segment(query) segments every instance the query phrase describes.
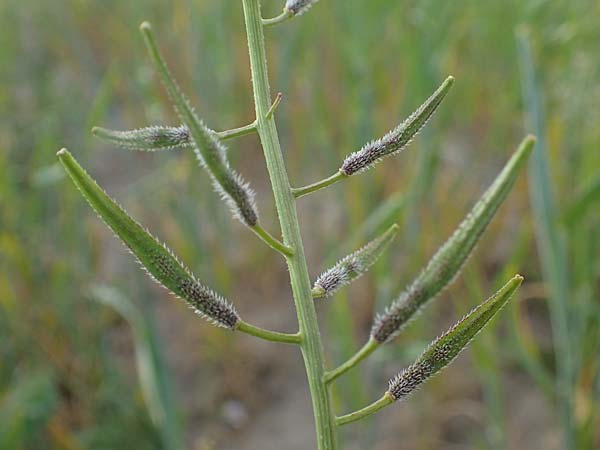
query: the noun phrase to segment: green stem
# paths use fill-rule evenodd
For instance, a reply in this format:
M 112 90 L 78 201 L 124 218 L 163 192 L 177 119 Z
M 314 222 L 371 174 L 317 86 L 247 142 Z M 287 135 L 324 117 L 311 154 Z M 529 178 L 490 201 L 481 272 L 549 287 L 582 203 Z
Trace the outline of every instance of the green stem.
M 324 379 L 326 383 L 330 383 L 343 374 L 357 365 L 372 353 L 378 348 L 380 344 L 376 341 L 370 338 L 369 341 L 354 355 L 344 363 L 335 369 L 328 371 L 324 374 Z
M 250 229 L 260 238 L 260 239 L 272 248 L 287 257 L 293 256 L 294 250 L 282 243 L 263 228 L 260 224 L 257 224 Z
M 216 132 L 215 133 L 217 137 L 223 140 L 229 139 L 249 134 L 256 132 L 257 128 L 256 127 L 256 121 L 244 126 L 232 129 Z
M 223 140 L 231 139 L 237 137 L 257 132 L 257 124 L 256 120 L 251 123 L 247 125 L 232 129 L 221 131 L 216 131 L 215 133 L 217 137 Z M 275 111 L 279 105 L 283 97 L 283 93 L 278 93 L 275 100 L 271 106 L 267 114 L 267 119 L 271 118 Z
M 338 171 L 333 175 L 327 178 L 309 185 L 299 188 L 292 188 L 293 195 L 297 198 L 301 197 L 324 188 L 329 186 L 339 181 L 344 178 L 348 178 L 342 171 Z
M 283 333 L 267 330 L 250 324 L 240 319 L 236 326 L 236 330 L 243 332 L 250 335 L 274 342 L 300 345 L 301 341 L 301 335 L 298 333 L 293 334 Z
M 294 249 L 294 255 L 286 259 L 302 339 L 301 346 L 314 412 L 318 450 L 334 450 L 336 446 L 334 430 L 334 421 L 327 387 L 323 379 L 324 371 L 324 356 L 314 303 L 311 293 L 311 285 L 300 232 L 294 196 L 291 189 L 281 150 L 274 117 L 267 118 L 267 113 L 270 107 L 270 97 L 263 26 L 261 17 L 259 0 L 243 0 L 244 15 L 247 32 L 253 88 L 258 129 L 272 186 L 283 237 L 284 243 Z
M 262 24 L 266 27 L 268 27 L 276 25 L 284 22 L 292 18 L 294 16 L 288 10 L 284 9 L 282 13 L 279 15 L 275 17 L 268 19 L 261 19 Z
M 280 91 L 277 95 L 275 100 L 266 115 L 266 119 L 268 120 L 272 118 L 283 97 L 283 95 Z
M 389 392 L 386 392 L 380 399 L 365 407 L 359 410 L 342 416 L 336 417 L 335 422 L 337 426 L 341 426 L 362 419 L 371 415 L 375 413 L 394 402 L 394 400 Z

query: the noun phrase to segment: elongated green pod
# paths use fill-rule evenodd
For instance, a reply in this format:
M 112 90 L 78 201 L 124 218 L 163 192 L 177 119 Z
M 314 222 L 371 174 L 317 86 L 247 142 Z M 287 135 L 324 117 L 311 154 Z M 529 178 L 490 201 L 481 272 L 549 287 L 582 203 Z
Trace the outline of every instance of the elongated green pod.
M 187 128 L 195 145 L 194 150 L 201 165 L 207 170 L 213 181 L 214 186 L 239 220 L 251 228 L 256 226 L 258 222 L 258 213 L 254 198 L 254 193 L 240 175 L 235 172 L 230 166 L 226 156 L 226 148 L 210 129 L 200 120 L 172 76 L 160 52 L 153 36 L 151 26 L 148 22 L 144 22 L 140 27 L 152 61 L 162 82 L 165 87 L 177 113 Z
M 345 257 L 334 266 L 321 274 L 315 282 L 312 291 L 314 298 L 328 297 L 333 295 L 337 290 L 364 274 L 377 260 L 396 236 L 399 228 L 397 224 L 394 224 L 380 236 L 370 242 L 360 249 Z
M 112 130 L 100 127 L 94 127 L 91 132 L 97 137 L 107 142 L 118 145 L 125 148 L 144 151 L 153 151 L 166 150 L 191 146 L 191 141 L 189 131 L 186 126 L 171 127 L 163 126 L 151 126 L 138 129 L 125 131 Z
M 396 154 L 406 147 L 417 134 L 422 129 L 446 96 L 454 82 L 454 78 L 450 75 L 431 96 L 415 111 L 403 122 L 381 138 L 370 142 L 363 146 L 360 150 L 349 155 L 343 163 L 339 171 L 342 175 L 349 176 L 367 170 L 383 158 L 389 156 Z
M 526 137 L 495 180 L 452 235 L 433 257 L 422 272 L 402 294 L 388 307 L 384 313 L 377 316 L 371 331 L 371 337 L 379 343 L 383 343 L 395 337 L 406 323 L 429 301 L 433 298 L 456 277 L 499 207 L 510 191 L 516 179 L 521 168 L 534 147 L 535 140 L 533 136 Z
M 398 400 L 412 393 L 424 382 L 452 362 L 457 356 L 469 343 L 475 336 L 508 301 L 523 281 L 523 276 L 515 275 L 510 281 L 491 297 L 474 309 L 455 325 L 433 342 L 415 362 L 395 377 L 389 381 L 388 392 L 392 399 Z
M 195 312 L 216 325 L 233 330 L 240 320 L 233 306 L 219 295 L 197 281 L 195 277 L 178 259 L 171 250 L 161 243 L 125 212 L 126 211 L 107 195 L 77 162 L 65 148 L 58 152 L 57 156 L 74 183 L 84 197 L 101 218 L 137 258 L 142 266 L 153 279 L 177 296 L 185 301 Z
M 426 124 L 446 96 L 454 82 L 454 78 L 450 75 L 440 86 L 425 102 L 404 121 L 394 129 L 390 131 L 381 138 L 372 141 L 366 144 L 359 150 L 348 155 L 336 173 L 320 181 L 298 188 L 292 188 L 293 195 L 298 198 L 322 189 L 350 176 L 367 170 L 386 157 L 394 155 L 403 150 Z

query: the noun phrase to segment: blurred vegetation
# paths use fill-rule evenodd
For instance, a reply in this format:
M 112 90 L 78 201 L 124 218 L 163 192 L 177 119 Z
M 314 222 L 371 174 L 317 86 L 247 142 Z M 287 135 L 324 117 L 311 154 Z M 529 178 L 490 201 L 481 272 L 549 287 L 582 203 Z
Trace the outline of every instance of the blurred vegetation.
M 518 270 L 527 278 L 519 302 L 476 342 L 467 360 L 395 410 L 410 409 L 415 428 L 380 426 L 377 418 L 346 433 L 358 448 L 397 449 L 399 432 L 408 448 L 529 448 L 527 438 L 539 448 L 592 449 L 600 445 L 600 255 L 600 54 L 600 3 L 590 0 L 509 0 L 500 2 L 425 0 L 323 0 L 305 16 L 268 31 L 272 87 L 286 94 L 277 117 L 292 182 L 299 186 L 331 174 L 344 155 L 396 125 L 450 73 L 458 79 L 436 117 L 405 153 L 365 174 L 300 201 L 300 213 L 312 274 L 395 220 L 402 225 L 402 236 L 369 276 L 319 309 L 333 364 L 351 353 L 367 335 L 373 310 L 380 310 L 397 290 L 409 281 L 459 222 L 527 131 L 541 136 L 527 179 L 521 178 L 457 283 L 398 340 L 372 359 L 365 373 L 350 373 L 334 394 L 339 411 L 362 405 L 383 389 L 382 380 L 412 359 L 439 332 Z M 240 381 L 224 374 L 253 366 L 223 362 L 222 354 L 245 358 L 237 339 L 192 320 L 193 332 L 177 322 L 189 312 L 153 286 L 65 180 L 54 153 L 65 145 L 129 211 L 169 244 L 206 281 L 260 319 L 275 305 L 285 314 L 269 319 L 274 326 L 292 326 L 294 317 L 282 263 L 231 219 L 187 151 L 143 154 L 112 148 L 90 138 L 92 124 L 124 129 L 177 122 L 149 67 L 137 28 L 142 19 L 152 20 L 178 79 L 210 126 L 221 130 L 250 122 L 253 112 L 241 5 L 235 0 L 56 0 L 5 0 L 0 3 L 0 412 L 0 449 L 79 449 L 166 448 L 179 441 L 153 422 L 135 373 L 133 345 L 126 321 L 110 309 L 91 301 L 90 286 L 107 282 L 134 301 L 136 344 L 148 341 L 162 390 L 175 383 L 179 401 L 167 406 L 171 430 L 185 429 L 189 448 L 211 448 L 202 432 L 208 424 L 223 421 L 216 412 L 227 398 L 251 403 L 254 411 L 278 407 L 246 393 L 262 381 L 260 367 L 247 386 L 224 387 L 206 380 Z M 230 142 L 233 162 L 255 186 L 267 226 L 276 224 L 267 177 L 256 136 Z M 459 437 L 441 425 L 445 411 L 461 408 L 466 396 L 478 405 L 472 425 L 460 428 Z M 526 391 L 544 396 L 543 407 L 516 423 L 511 414 L 525 407 Z M 184 360 L 207 385 L 191 392 L 176 362 Z M 158 347 L 193 349 L 164 368 Z M 265 16 L 278 14 L 283 0 L 264 0 Z M 190 413 L 189 402 L 210 396 L 206 411 Z M 285 441 L 286 429 L 265 438 L 268 443 Z M 545 424 L 534 429 L 528 422 L 539 414 Z M 213 436 L 219 443 L 226 426 Z M 162 316 L 170 308 L 181 314 Z

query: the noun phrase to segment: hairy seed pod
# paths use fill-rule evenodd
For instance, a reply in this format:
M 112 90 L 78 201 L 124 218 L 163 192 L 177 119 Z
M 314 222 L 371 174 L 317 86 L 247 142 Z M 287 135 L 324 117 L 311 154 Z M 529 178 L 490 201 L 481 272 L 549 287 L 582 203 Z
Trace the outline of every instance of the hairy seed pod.
M 298 16 L 303 14 L 311 8 L 319 0 L 287 0 L 285 5 L 284 10 L 288 11 L 291 15 Z
M 344 161 L 339 171 L 347 176 L 364 171 L 372 167 L 375 163 L 379 162 L 382 158 L 396 154 L 406 147 L 417 134 L 422 129 L 444 99 L 454 82 L 454 78 L 450 75 L 442 84 L 424 103 L 403 122 L 397 127 L 379 139 L 370 142 L 363 146 L 360 150 L 349 155 Z
M 342 259 L 334 266 L 319 276 L 315 283 L 312 291 L 315 298 L 327 297 L 331 296 L 340 288 L 348 284 L 362 275 L 376 262 L 379 257 L 395 237 L 399 228 L 395 223 L 384 233 L 358 250 Z
M 65 148 L 58 152 L 59 159 L 74 183 L 91 206 L 108 226 L 123 242 L 134 255 L 142 266 L 154 280 L 177 296 L 185 301 L 195 312 L 216 325 L 233 330 L 240 319 L 232 305 L 210 289 L 198 282 L 195 277 L 166 246 L 162 244 L 125 212 L 126 211 L 107 195 L 77 162 Z
M 97 137 L 110 143 L 118 145 L 125 148 L 144 151 L 151 151 L 166 150 L 183 147 L 187 147 L 191 145 L 191 141 L 189 131 L 187 127 L 182 125 L 177 127 L 157 126 L 152 126 L 133 130 L 123 131 L 112 130 L 99 127 L 94 127 L 91 132 Z
M 521 144 L 492 184 L 475 205 L 453 234 L 431 259 L 426 267 L 405 291 L 388 307 L 384 313 L 377 316 L 371 331 L 371 337 L 379 343 L 383 343 L 395 337 L 406 323 L 428 302 L 447 286 L 457 275 L 501 204 L 510 191 L 521 168 L 534 147 L 535 137 L 528 136 Z
M 175 81 L 159 51 L 151 31 L 150 23 L 144 22 L 141 28 L 151 59 L 165 87 L 177 113 L 189 130 L 190 135 L 194 143 L 194 150 L 200 163 L 210 175 L 214 186 L 231 209 L 235 217 L 251 228 L 258 224 L 258 213 L 254 198 L 255 194 L 241 176 L 230 167 L 226 154 L 226 148 L 209 128 L 198 117 Z
M 424 382 L 452 362 L 457 356 L 470 342 L 475 336 L 508 301 L 523 281 L 523 277 L 516 275 L 494 295 L 473 310 L 449 330 L 434 341 L 416 361 L 389 382 L 388 392 L 394 400 L 398 400 L 410 394 Z

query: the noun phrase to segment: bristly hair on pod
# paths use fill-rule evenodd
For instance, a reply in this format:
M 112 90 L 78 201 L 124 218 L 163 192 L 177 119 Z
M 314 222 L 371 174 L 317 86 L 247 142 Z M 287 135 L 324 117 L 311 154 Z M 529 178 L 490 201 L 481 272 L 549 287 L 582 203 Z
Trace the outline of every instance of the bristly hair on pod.
M 76 186 L 90 205 L 111 230 L 118 236 L 152 278 L 161 285 L 186 302 L 195 312 L 215 325 L 234 330 L 240 319 L 233 306 L 219 295 L 199 282 L 196 278 L 165 245 L 161 243 L 131 217 L 91 178 L 65 148 L 57 153 L 60 161 Z
M 452 235 L 443 245 L 428 263 L 426 267 L 404 292 L 381 314 L 376 317 L 371 332 L 371 337 L 380 344 L 388 341 L 397 336 L 404 326 L 432 299 L 455 279 L 498 209 L 512 188 L 521 168 L 533 149 L 536 139 L 532 136 L 528 136 L 523 141 L 491 185 L 482 196 Z
M 312 293 L 314 298 L 330 297 L 339 289 L 362 275 L 376 262 L 379 257 L 396 236 L 399 228 L 397 224 L 394 224 L 380 236 L 370 242 L 360 249 L 340 260 L 337 264 L 320 275 L 313 285 Z
M 349 155 L 344 161 L 339 171 L 347 176 L 367 170 L 382 159 L 388 156 L 396 154 L 408 145 L 411 141 L 425 125 L 441 103 L 447 94 L 454 82 L 454 78 L 450 75 L 431 96 L 415 111 L 404 121 L 398 126 L 379 139 L 370 142 L 363 146 L 360 150 Z
M 153 126 L 137 129 L 125 131 L 112 130 L 100 127 L 94 127 L 92 130 L 93 135 L 107 142 L 129 149 L 145 151 L 153 151 L 166 150 L 190 146 L 191 142 L 189 130 L 185 125 L 175 127 L 161 126 Z
M 288 11 L 291 15 L 298 16 L 303 14 L 311 8 L 319 0 L 287 0 L 285 5 L 284 10 Z
M 494 295 L 474 309 L 460 321 L 433 342 L 429 346 L 417 360 L 402 372 L 389 381 L 388 392 L 394 400 L 398 400 L 412 393 L 424 382 L 452 362 L 458 355 L 508 301 L 523 281 L 523 276 L 516 275 Z
M 254 200 L 255 194 L 237 173 L 231 168 L 227 159 L 226 148 L 215 135 L 196 114 L 185 96 L 172 76 L 156 44 L 151 29 L 151 25 L 145 21 L 140 28 L 143 34 L 151 59 L 168 94 L 174 106 L 176 112 L 187 127 L 194 144 L 194 150 L 198 160 L 210 175 L 216 190 L 219 192 L 233 212 L 235 217 L 251 228 L 258 224 L 258 211 Z

